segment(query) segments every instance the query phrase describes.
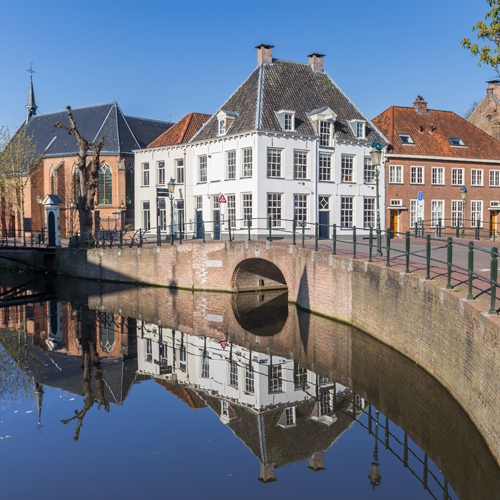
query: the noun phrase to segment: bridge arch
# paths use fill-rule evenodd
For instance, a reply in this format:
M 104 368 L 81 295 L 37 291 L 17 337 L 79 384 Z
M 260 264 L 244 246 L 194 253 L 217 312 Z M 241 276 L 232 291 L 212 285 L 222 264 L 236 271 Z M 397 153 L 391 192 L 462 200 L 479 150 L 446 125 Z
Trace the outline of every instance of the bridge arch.
M 242 261 L 234 268 L 232 279 L 232 289 L 239 292 L 250 291 L 275 290 L 287 290 L 288 286 L 281 270 L 271 261 L 259 258 L 249 258 Z

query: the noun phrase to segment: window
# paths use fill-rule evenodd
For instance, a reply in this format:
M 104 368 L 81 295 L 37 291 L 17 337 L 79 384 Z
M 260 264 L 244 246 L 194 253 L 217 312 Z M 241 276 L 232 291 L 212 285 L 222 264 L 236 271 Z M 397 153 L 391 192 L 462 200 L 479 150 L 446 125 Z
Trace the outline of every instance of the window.
M 290 407 L 285 409 L 284 420 L 284 425 L 286 426 L 290 426 L 295 425 L 295 409 L 294 407 Z
M 389 183 L 395 183 L 402 184 L 403 182 L 403 166 L 401 165 L 390 165 L 389 170 Z
M 134 164 L 130 163 L 127 167 L 126 172 L 126 206 L 133 205 L 134 201 Z
M 293 120 L 294 117 L 292 113 L 285 113 L 284 116 L 284 130 L 287 131 L 294 131 Z
M 268 393 L 273 393 L 282 392 L 283 388 L 282 371 L 282 365 L 272 365 L 272 363 L 269 367 L 268 388 Z
M 472 169 L 471 172 L 471 185 L 474 186 L 483 186 L 483 169 Z
M 230 180 L 235 179 L 236 177 L 236 151 L 228 151 L 226 154 L 226 178 Z
M 410 228 L 414 228 L 416 223 L 418 222 L 418 207 L 417 200 L 413 199 L 414 200 L 410 200 Z
M 113 318 L 113 314 L 109 314 L 102 312 L 100 314 L 100 344 L 105 352 L 111 352 L 114 347 L 115 343 L 115 334 Z
M 364 133 L 364 123 L 358 122 L 356 122 L 356 137 L 359 138 L 364 138 L 365 134 Z
M 185 229 L 184 208 L 184 200 L 178 200 L 174 203 L 176 203 L 177 213 L 177 220 L 178 230 L 184 233 Z
M 440 223 L 442 228 L 444 225 L 444 200 L 431 200 L 431 227 L 438 227 Z
M 434 185 L 443 185 L 445 184 L 444 179 L 444 167 L 432 167 L 431 172 L 431 183 Z
M 489 173 L 489 183 L 490 187 L 500 187 L 500 170 L 490 170 Z
M 112 204 L 112 175 L 111 168 L 107 164 L 103 164 L 100 168 L 98 174 L 98 204 Z
M 158 162 L 157 165 L 157 184 L 160 186 L 165 186 L 165 163 L 163 162 Z
M 237 361 L 230 361 L 229 366 L 229 385 L 236 388 L 238 387 L 238 365 Z
M 165 230 L 167 229 L 167 224 L 171 223 L 169 221 L 167 222 L 166 200 L 166 198 L 162 197 L 161 197 L 159 198 L 158 199 L 158 208 L 159 222 L 158 222 L 160 229 Z
M 449 137 L 450 144 L 453 146 L 459 146 L 464 147 L 465 145 L 462 139 L 457 137 Z
M 217 135 L 224 135 L 226 132 L 226 123 L 225 119 L 220 119 L 219 122 L 219 134 Z
M 294 217 L 301 226 L 307 222 L 307 199 L 308 195 L 300 194 L 294 194 Z
M 56 173 L 57 172 L 53 171 L 50 174 L 50 182 L 51 188 L 50 186 L 51 192 L 51 194 L 55 194 L 56 188 Z
M 149 186 L 150 182 L 149 175 L 149 163 L 143 163 L 142 166 L 142 186 Z
M 319 181 L 332 181 L 331 168 L 331 160 L 332 156 L 331 154 L 319 153 Z
M 236 195 L 232 194 L 231 195 L 227 195 L 227 202 L 228 218 L 230 222 L 232 228 L 236 227 L 236 211 L 235 196 Z
M 369 157 L 365 157 L 364 160 L 364 183 L 374 183 L 375 181 L 375 176 L 376 168 L 371 162 L 371 158 Z
M 324 146 L 328 147 L 331 146 L 331 123 L 324 121 L 320 121 L 319 125 L 320 133 L 320 146 Z
M 229 403 L 225 400 L 221 400 L 221 416 L 229 417 Z
M 242 152 L 242 176 L 245 177 L 252 177 L 252 150 L 253 149 L 249 148 L 247 149 L 243 149 Z
M 465 185 L 464 184 L 464 169 L 462 168 L 452 168 L 452 185 L 459 186 Z
M 343 196 L 341 198 L 341 228 L 352 228 L 353 224 L 353 197 Z
M 463 223 L 463 204 L 462 200 L 452 200 L 452 227 L 458 227 L 456 226 L 462 227 Z
M 343 153 L 341 160 L 341 176 L 342 182 L 353 182 L 354 157 L 350 155 L 344 155 Z
M 424 184 L 424 167 L 420 166 L 411 166 L 410 169 L 410 183 L 413 184 Z
M 375 226 L 375 205 L 376 199 L 372 197 L 365 197 L 364 200 L 364 228 L 369 228 Z
M 318 200 L 319 200 L 318 206 L 319 204 L 319 210 L 324 211 L 328 211 L 330 207 L 329 206 L 330 197 L 328 196 L 319 196 Z
M 272 220 L 272 226 L 281 227 L 282 209 L 282 194 L 268 193 L 268 205 L 267 216 Z
M 248 224 L 248 219 L 250 219 L 251 221 L 252 215 L 252 193 L 243 193 L 242 196 L 242 216 L 244 220 L 244 226 L 246 227 Z
M 146 359 L 144 359 L 148 362 L 152 362 L 153 355 L 152 354 L 152 339 L 148 339 L 150 338 L 146 339 Z
M 201 364 L 202 362 L 201 369 L 201 377 L 204 378 L 209 378 L 210 374 L 209 358 L 207 354 L 202 355 Z
M 471 202 L 471 227 L 476 228 L 479 221 L 479 227 L 483 227 L 483 201 L 474 200 L 472 201 Z
M 304 151 L 294 151 L 294 179 L 307 179 L 307 158 L 308 154 Z
M 151 226 L 150 223 L 150 202 L 148 201 L 143 201 L 142 206 L 143 204 L 143 225 L 142 229 L 147 230 L 149 230 Z
M 164 366 L 168 365 L 168 347 L 166 343 L 165 342 L 161 342 L 159 348 L 160 346 L 160 364 Z
M 308 387 L 307 378 L 307 369 L 302 367 L 294 360 L 294 384 L 295 390 L 304 390 Z
M 278 149 L 268 149 L 267 160 L 267 177 L 281 177 L 282 175 L 281 171 L 282 165 L 282 150 Z
M 403 145 L 410 145 L 414 144 L 414 142 L 410 135 L 406 134 L 399 134 L 399 137 Z
M 182 159 L 177 159 L 176 161 L 175 159 L 176 171 L 176 183 L 181 184 L 185 183 L 184 182 L 184 160 Z
M 198 181 L 199 183 L 203 183 L 207 182 L 207 157 L 205 154 L 204 156 L 200 156 L 198 159 Z
M 324 415 L 328 415 L 333 409 L 332 398 L 332 391 L 324 388 L 319 390 L 319 412 L 320 416 Z
M 246 368 L 245 371 L 245 391 L 249 393 L 254 393 L 254 372 L 250 360 L 249 363 Z

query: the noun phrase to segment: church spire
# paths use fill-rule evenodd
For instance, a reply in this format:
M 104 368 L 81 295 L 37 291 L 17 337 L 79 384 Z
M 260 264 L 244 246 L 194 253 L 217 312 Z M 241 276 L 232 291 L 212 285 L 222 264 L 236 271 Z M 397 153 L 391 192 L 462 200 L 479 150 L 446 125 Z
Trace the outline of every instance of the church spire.
M 30 83 L 28 96 L 28 100 L 26 105 L 27 111 L 27 117 L 26 122 L 28 122 L 32 116 L 35 116 L 38 108 L 36 104 L 33 85 L 32 77 L 35 72 L 32 68 L 32 63 L 30 63 L 30 69 L 26 71 L 28 71 L 30 75 Z

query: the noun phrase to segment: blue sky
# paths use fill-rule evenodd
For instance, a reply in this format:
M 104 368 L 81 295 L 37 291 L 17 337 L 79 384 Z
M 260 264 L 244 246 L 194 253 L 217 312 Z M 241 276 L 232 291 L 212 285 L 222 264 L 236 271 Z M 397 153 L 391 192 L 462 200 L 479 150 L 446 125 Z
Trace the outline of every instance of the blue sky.
M 474 36 L 470 27 L 483 17 L 488 7 L 486 0 L 359 1 L 320 0 L 309 2 L 295 0 L 211 1 L 130 0 L 70 2 L 66 0 L 0 0 L 0 62 L 0 125 L 17 126 L 24 120 L 29 80 L 27 70 L 33 62 L 36 99 L 40 113 L 58 111 L 69 105 L 75 107 L 117 101 L 126 115 L 176 121 L 191 111 L 213 113 L 240 84 L 256 66 L 255 44 L 266 43 L 275 45 L 273 57 L 306 62 L 309 52 L 325 53 L 325 70 L 370 119 L 392 105 L 411 106 L 417 95 L 425 96 L 430 108 L 452 110 L 461 115 L 473 100 L 483 98 L 486 88 L 485 80 L 495 77 L 493 69 L 477 66 L 477 61 L 459 46 L 463 36 Z

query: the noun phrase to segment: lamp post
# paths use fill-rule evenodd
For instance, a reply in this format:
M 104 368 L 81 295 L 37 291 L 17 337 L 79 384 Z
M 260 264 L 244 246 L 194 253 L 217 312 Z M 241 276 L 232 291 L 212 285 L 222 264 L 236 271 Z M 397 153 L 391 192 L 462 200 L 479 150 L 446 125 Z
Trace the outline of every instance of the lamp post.
M 168 186 L 168 190 L 170 202 L 171 214 L 171 243 L 173 246 L 174 242 L 174 235 L 173 222 L 174 218 L 173 213 L 173 203 L 174 197 L 175 183 L 175 179 L 171 178 L 167 185 Z
M 41 227 L 42 243 L 44 240 L 44 225 L 42 219 L 42 198 L 40 194 L 38 194 L 36 198 L 39 208 L 40 225 Z
M 460 187 L 460 194 L 462 202 L 462 237 L 464 237 L 465 227 L 465 207 L 467 194 L 467 190 L 465 186 Z
M 370 479 L 370 483 L 373 489 L 380 484 L 381 480 L 380 470 L 378 458 L 378 439 L 379 417 L 379 412 L 380 411 L 376 410 L 375 415 L 376 415 L 375 428 L 375 441 L 373 459 L 368 477 Z
M 370 152 L 371 162 L 375 169 L 376 198 L 376 225 L 377 245 L 377 249 L 376 256 L 382 256 L 381 237 L 380 214 L 379 187 L 379 178 L 380 168 L 382 160 L 382 146 L 379 142 L 374 139 L 371 145 L 372 149 Z

